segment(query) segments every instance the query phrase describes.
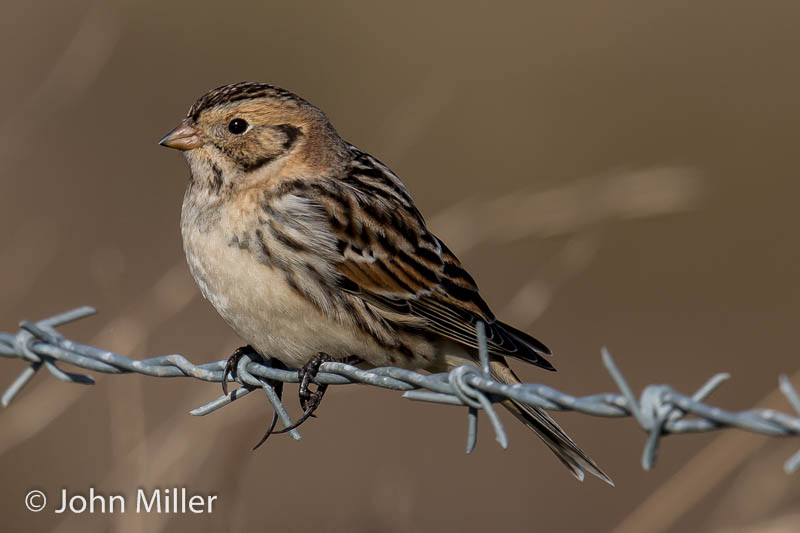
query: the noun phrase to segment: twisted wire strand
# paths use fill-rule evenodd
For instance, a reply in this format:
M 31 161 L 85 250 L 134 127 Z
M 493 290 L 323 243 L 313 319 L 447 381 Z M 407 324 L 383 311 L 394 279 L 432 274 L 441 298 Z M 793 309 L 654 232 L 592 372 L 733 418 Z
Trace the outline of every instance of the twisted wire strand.
M 480 366 L 460 366 L 446 373 L 424 374 L 395 367 L 383 367 L 365 370 L 340 362 L 323 362 L 314 380 L 317 384 L 342 385 L 355 383 L 402 391 L 404 397 L 412 400 L 463 406 L 468 410 L 467 453 L 471 453 L 477 442 L 478 411 L 485 411 L 499 444 L 505 449 L 508 444 L 507 435 L 492 403 L 509 399 L 553 411 L 573 411 L 600 417 L 632 417 L 649 434 L 642 457 L 642 465 L 647 471 L 654 466 L 661 438 L 669 434 L 713 431 L 725 428 L 735 428 L 772 436 L 800 436 L 800 417 L 770 409 L 757 409 L 735 412 L 704 404 L 703 400 L 730 376 L 726 374 L 715 374 L 691 396 L 680 393 L 668 385 L 647 385 L 637 399 L 606 347 L 602 348 L 602 362 L 621 393 L 605 393 L 576 397 L 541 384 L 526 383 L 510 385 L 493 380 L 489 374 L 484 324 L 478 323 Z M 94 384 L 92 377 L 62 370 L 57 363 L 64 363 L 90 371 L 112 374 L 135 373 L 156 377 L 187 377 L 210 382 L 222 382 L 226 360 L 196 365 L 181 355 L 173 354 L 138 360 L 67 339 L 54 328 L 95 314 L 95 308 L 81 307 L 35 322 L 22 321 L 18 333 L 0 333 L 0 356 L 25 360 L 30 364 L 8 387 L 0 398 L 0 403 L 5 408 L 42 367 L 59 380 L 81 384 Z M 273 384 L 277 382 L 299 383 L 298 371 L 271 367 L 269 359 L 255 360 L 246 354 L 239 359 L 234 375 L 228 375 L 226 380 L 238 382 L 241 386 L 191 411 L 191 415 L 202 416 L 217 410 L 257 389 L 262 389 L 284 428 L 293 424 Z M 786 375 L 779 377 L 780 389 L 793 409 L 800 415 L 800 397 Z M 800 450 L 783 465 L 788 474 L 800 469 Z M 296 440 L 302 438 L 295 428 L 288 433 Z

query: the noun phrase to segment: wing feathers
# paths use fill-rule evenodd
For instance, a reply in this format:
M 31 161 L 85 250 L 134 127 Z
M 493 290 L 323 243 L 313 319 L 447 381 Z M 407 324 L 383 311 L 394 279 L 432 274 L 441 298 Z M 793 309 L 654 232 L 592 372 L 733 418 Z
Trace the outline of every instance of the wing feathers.
M 542 356 L 551 354 L 544 344 L 527 334 L 496 320 L 488 305 L 481 297 L 474 279 L 461 265 L 458 259 L 442 242 L 427 230 L 423 219 L 400 180 L 382 163 L 352 146 L 354 157 L 341 178 L 335 181 L 323 180 L 302 186 L 306 193 L 318 200 L 318 204 L 331 222 L 331 229 L 337 240 L 336 269 L 342 277 L 341 287 L 362 297 L 378 308 L 423 319 L 427 329 L 462 344 L 477 349 L 476 326 L 478 319 L 485 323 L 489 351 L 493 354 L 514 357 L 550 370 L 555 370 Z

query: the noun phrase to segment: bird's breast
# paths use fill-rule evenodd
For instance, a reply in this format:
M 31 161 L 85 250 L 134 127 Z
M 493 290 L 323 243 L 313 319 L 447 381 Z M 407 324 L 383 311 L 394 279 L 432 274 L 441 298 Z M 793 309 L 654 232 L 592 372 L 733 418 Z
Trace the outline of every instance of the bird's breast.
M 181 224 L 184 248 L 189 268 L 203 295 L 242 339 L 261 353 L 278 359 L 292 367 L 300 367 L 320 351 L 335 357 L 363 354 L 378 355 L 386 350 L 370 336 L 347 322 L 335 304 L 336 289 L 319 277 L 320 264 L 313 268 L 314 275 L 310 275 L 305 266 L 310 259 L 291 255 L 299 253 L 269 231 L 270 221 L 262 212 L 255 213 L 245 208 L 219 207 L 205 213 L 190 201 L 184 201 Z

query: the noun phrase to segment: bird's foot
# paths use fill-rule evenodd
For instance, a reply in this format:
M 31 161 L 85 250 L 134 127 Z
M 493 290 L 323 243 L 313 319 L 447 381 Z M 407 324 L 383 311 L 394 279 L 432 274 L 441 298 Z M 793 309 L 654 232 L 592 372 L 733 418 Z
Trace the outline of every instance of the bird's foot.
M 323 362 L 333 361 L 333 357 L 321 352 L 316 355 L 299 370 L 300 383 L 298 392 L 300 405 L 304 412 L 311 410 L 309 416 L 313 416 L 313 412 L 318 407 L 327 388 L 327 385 L 316 384 L 316 390 L 310 390 L 313 380 L 319 372 L 319 368 Z
M 356 365 L 364 361 L 360 357 L 351 355 L 340 359 L 336 359 L 324 353 L 320 352 L 299 370 L 300 384 L 298 393 L 300 404 L 304 411 L 308 411 L 311 407 L 312 413 L 308 416 L 314 416 L 313 412 L 318 406 L 328 386 L 317 384 L 317 388 L 314 392 L 309 388 L 319 371 L 321 364 L 325 362 L 339 362 L 351 365 Z
M 313 381 L 319 371 L 320 366 L 325 362 L 341 362 L 354 365 L 362 362 L 362 359 L 356 356 L 349 356 L 338 360 L 325 353 L 320 352 L 298 370 L 298 374 L 300 379 L 300 384 L 298 394 L 301 407 L 304 411 L 300 418 L 290 426 L 273 433 L 285 433 L 298 427 L 310 417 L 315 417 L 314 413 L 320 405 L 328 386 L 327 384 L 318 384 Z M 312 384 L 316 385 L 315 391 L 310 388 Z
M 222 381 L 222 386 L 223 394 L 227 396 L 227 378 L 230 372 L 231 377 L 235 375 L 237 366 L 240 359 L 245 355 L 255 355 L 260 357 L 258 353 L 249 344 L 236 349 L 228 359 L 225 366 Z

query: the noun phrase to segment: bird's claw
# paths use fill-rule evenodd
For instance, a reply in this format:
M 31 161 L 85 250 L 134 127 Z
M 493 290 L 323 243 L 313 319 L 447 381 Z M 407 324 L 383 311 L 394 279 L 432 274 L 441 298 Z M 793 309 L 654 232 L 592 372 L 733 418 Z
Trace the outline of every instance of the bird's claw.
M 275 434 L 284 433 L 297 428 L 309 418 L 315 417 L 314 413 L 318 408 L 327 389 L 328 385 L 316 383 L 316 390 L 311 390 L 310 386 L 318 373 L 322 363 L 335 361 L 353 365 L 362 362 L 362 359 L 356 356 L 351 356 L 337 360 L 327 354 L 320 352 L 298 370 L 298 374 L 300 378 L 300 384 L 298 394 L 301 407 L 304 411 L 300 418 L 290 426 L 274 432 Z
M 316 390 L 311 390 L 310 386 L 317 374 L 322 363 L 333 360 L 332 357 L 324 353 L 320 352 L 298 370 L 298 374 L 300 381 L 298 394 L 301 407 L 304 411 L 298 420 L 289 426 L 274 432 L 275 434 L 285 433 L 297 428 L 309 418 L 315 415 L 313 414 L 319 406 L 327 389 L 327 384 L 316 384 Z
M 300 405 L 304 412 L 311 410 L 310 417 L 319 404 L 328 386 L 317 384 L 316 390 L 311 390 L 310 386 L 318 373 L 322 363 L 333 360 L 332 357 L 324 353 L 320 352 L 301 368 L 298 372 L 300 379 L 300 383 L 298 392 Z
M 238 348 L 231 354 L 226 363 L 223 374 L 222 385 L 223 395 L 228 396 L 227 387 L 227 378 L 230 372 L 231 376 L 235 375 L 237 366 L 240 359 L 245 355 L 259 355 L 249 344 Z

